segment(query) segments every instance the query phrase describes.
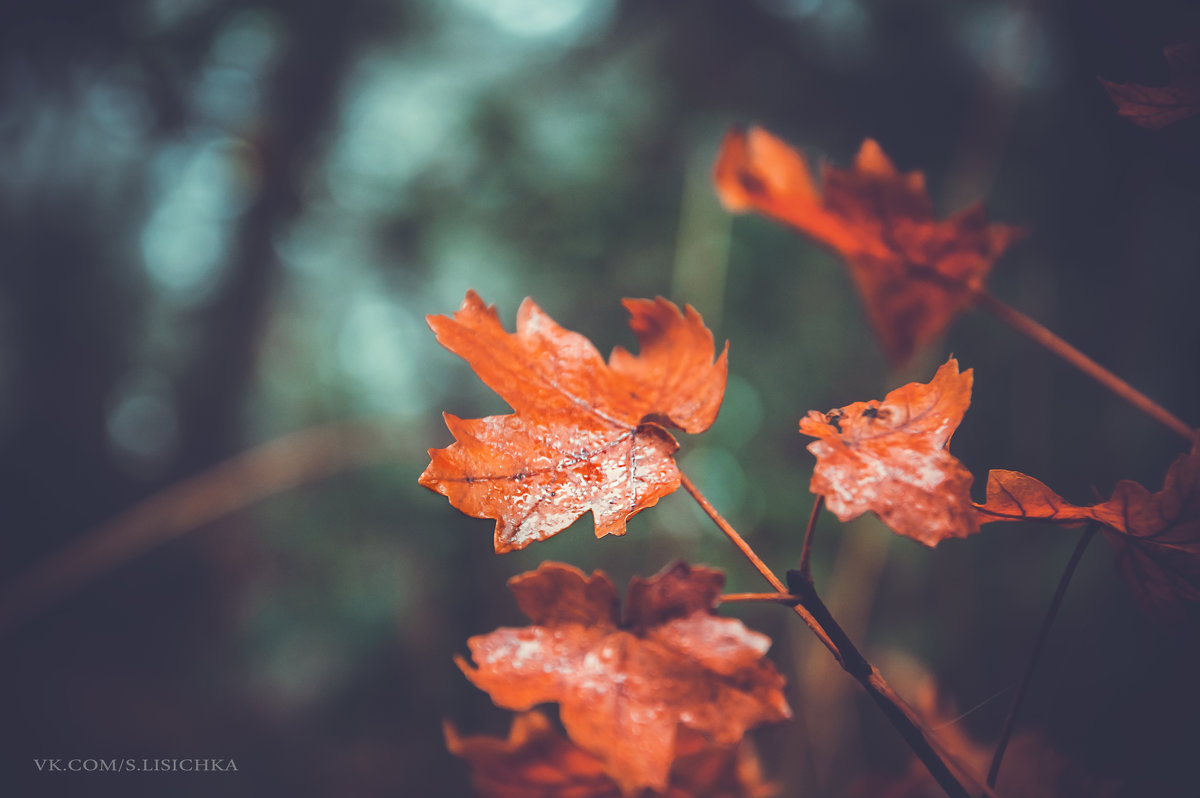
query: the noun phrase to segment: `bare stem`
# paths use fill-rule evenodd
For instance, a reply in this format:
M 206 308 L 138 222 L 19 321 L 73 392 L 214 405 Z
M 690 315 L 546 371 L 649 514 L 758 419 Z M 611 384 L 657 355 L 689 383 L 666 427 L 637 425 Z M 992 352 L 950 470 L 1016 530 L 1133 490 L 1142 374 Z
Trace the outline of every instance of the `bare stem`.
M 798 569 L 805 579 L 811 582 L 811 569 L 810 565 L 811 549 L 818 517 L 824 505 L 824 495 L 818 495 L 814 503 L 806 526 L 799 567 Z
M 264 498 L 331 475 L 353 466 L 380 461 L 388 451 L 386 426 L 378 421 L 338 422 L 291 433 L 240 454 L 190 478 L 170 486 L 84 534 L 0 590 L 0 637 L 106 572 L 160 544 Z
M 791 594 L 775 592 L 771 593 L 735 593 L 723 594 L 718 597 L 720 603 L 773 603 L 791 606 L 796 604 L 797 598 Z
M 810 579 L 799 577 L 799 572 L 789 572 L 790 591 L 737 532 L 715 509 L 689 478 L 681 472 L 682 485 L 710 518 L 776 590 L 781 601 L 786 595 L 793 609 L 808 625 L 845 670 L 859 682 L 950 798 L 970 798 L 970 794 L 956 778 L 929 740 L 931 734 L 916 714 L 887 684 L 881 675 L 854 646 L 820 599 Z
M 804 578 L 798 571 L 788 572 L 791 591 L 822 627 L 827 630 L 839 652 L 839 664 L 864 687 L 871 698 L 898 731 L 944 791 L 953 798 L 963 798 L 969 794 L 933 746 L 924 724 L 915 713 L 887 684 L 878 670 L 863 656 L 833 617 L 818 595 L 812 582 Z
M 788 594 L 786 586 L 761 559 L 753 549 L 740 535 L 718 512 L 686 474 L 681 473 L 681 481 L 683 486 L 700 507 L 769 583 L 779 593 Z
M 976 305 L 990 313 L 1017 331 L 1022 333 L 1097 381 L 1103 386 L 1147 415 L 1163 424 L 1190 442 L 1195 440 L 1197 431 L 1159 404 L 1036 321 L 994 297 L 985 291 L 979 291 L 975 297 Z
M 1013 730 L 1017 713 L 1026 693 L 1064 596 L 1075 571 L 1086 549 L 1100 526 L 1094 522 L 1088 525 L 1077 544 L 1067 564 L 1054 593 L 1038 633 L 1029 659 L 1003 725 L 987 775 L 987 784 L 990 788 L 995 786 L 1002 760 Z

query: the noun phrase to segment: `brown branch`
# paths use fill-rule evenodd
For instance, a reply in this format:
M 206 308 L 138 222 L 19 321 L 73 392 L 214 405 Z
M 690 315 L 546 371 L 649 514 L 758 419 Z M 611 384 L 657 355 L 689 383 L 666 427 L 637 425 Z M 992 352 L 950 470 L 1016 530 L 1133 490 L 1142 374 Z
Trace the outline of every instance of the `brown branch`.
M 333 423 L 288 434 L 247 451 L 154 494 L 78 538 L 0 590 L 0 637 L 105 573 L 163 543 L 270 496 L 335 474 L 346 469 L 380 461 L 388 453 L 388 425 L 379 421 L 354 421 Z
M 774 592 L 775 593 L 735 593 L 723 594 L 718 597 L 719 603 L 773 603 L 791 606 L 797 604 L 797 598 L 791 594 Z
M 786 586 L 761 559 L 753 549 L 740 535 L 719 513 L 687 475 L 680 471 L 682 485 L 702 509 L 718 527 L 771 585 L 778 592 L 784 594 L 788 593 Z
M 932 735 L 918 716 L 887 684 L 881 675 L 854 646 L 817 595 L 812 582 L 795 571 L 789 571 L 790 591 L 737 532 L 715 509 L 688 477 L 680 472 L 683 486 L 704 511 L 741 552 L 780 594 L 792 593 L 793 609 L 807 624 L 845 670 L 859 682 L 950 798 L 971 798 L 969 794 L 931 744 L 929 739 Z
M 909 746 L 949 797 L 962 798 L 970 795 L 953 773 L 931 742 L 932 735 L 918 715 L 888 685 L 881 674 L 859 651 L 833 617 L 818 595 L 812 582 L 796 571 L 789 571 L 788 578 L 791 592 L 828 633 L 840 653 L 839 662 L 844 670 L 858 681 L 892 724 L 901 734 Z
M 1147 415 L 1163 424 L 1190 442 L 1196 439 L 1197 431 L 1159 404 L 1036 321 L 994 297 L 986 291 L 978 291 L 975 296 L 976 305 L 1023 334 L 1094 379 L 1107 389 Z

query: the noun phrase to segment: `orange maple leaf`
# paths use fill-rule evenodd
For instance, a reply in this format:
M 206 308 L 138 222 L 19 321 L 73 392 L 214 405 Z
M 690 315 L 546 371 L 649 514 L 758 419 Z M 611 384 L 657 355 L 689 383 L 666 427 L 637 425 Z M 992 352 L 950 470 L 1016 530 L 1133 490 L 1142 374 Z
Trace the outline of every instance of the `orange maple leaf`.
M 824 498 L 829 509 L 845 522 L 870 510 L 895 531 L 932 547 L 950 537 L 964 537 L 978 531 L 979 524 L 969 493 L 973 475 L 946 449 L 970 402 L 973 374 L 972 369 L 959 374 L 957 361 L 953 357 L 940 367 L 929 384 L 911 383 L 893 390 L 881 401 L 859 402 L 824 413 L 813 411 L 800 421 L 800 432 L 819 439 L 807 447 L 818 458 L 809 489 Z
M 606 772 L 602 761 L 564 738 L 543 714 L 535 711 L 516 714 L 507 739 L 480 735 L 463 738 L 448 722 L 444 727 L 448 750 L 468 762 L 472 772 L 472 781 L 482 798 L 621 798 L 621 789 Z M 764 780 L 754 745 L 747 738 L 734 747 L 715 747 L 698 734 L 682 728 L 677 739 L 676 758 L 670 774 L 670 781 L 666 791 L 644 790 L 641 798 L 766 798 L 778 792 L 778 786 Z
M 607 364 L 585 336 L 563 329 L 528 298 L 518 312 L 516 334 L 505 333 L 496 312 L 471 291 L 453 317 L 427 317 L 441 344 L 468 361 L 479 377 L 515 410 L 515 414 L 466 420 L 447 413 L 444 417 L 457 442 L 445 449 L 430 449 L 431 460 L 419 483 L 448 497 L 452 505 L 471 516 L 496 519 L 495 551 L 512 551 L 556 534 L 589 510 L 593 513 L 596 536 L 625 534 L 627 519 L 677 489 L 681 479 L 673 456 L 679 445 L 665 425 L 696 433 L 709 428 L 719 410 L 727 378 L 727 348 L 714 360 L 714 339 L 697 312 L 688 305 L 683 312 L 666 299 L 624 301 L 642 349 L 638 357 L 617 346 Z
M 461 737 L 450 723 L 443 725 L 448 750 L 470 763 L 474 787 L 483 798 L 546 798 L 569 795 L 573 798 L 621 798 L 620 790 L 607 774 L 601 760 L 571 743 L 556 732 L 547 718 L 539 712 L 524 712 L 514 717 L 507 740 L 486 736 Z
M 1101 524 L 1115 551 L 1118 567 L 1137 602 L 1148 615 L 1164 622 L 1179 622 L 1200 605 L 1200 442 L 1187 454 L 1181 455 L 1169 466 L 1162 489 L 1154 494 L 1135 481 L 1121 480 L 1108 500 L 1091 506 L 1072 505 L 1037 479 L 1017 472 L 996 470 L 989 472 L 986 504 L 976 506 L 980 522 L 1024 520 L 1040 520 L 1071 526 L 1090 519 Z
M 724 205 L 734 211 L 755 210 L 795 228 L 833 250 L 845 261 L 866 307 L 867 315 L 892 361 L 905 362 L 915 350 L 934 339 L 972 302 L 996 259 L 1022 234 L 1018 227 L 988 223 L 982 205 L 976 204 L 945 220 L 936 220 L 921 172 L 900 173 L 874 140 L 864 140 L 852 169 L 842 170 L 822 165 L 823 194 L 818 191 L 803 156 L 765 130 L 755 127 L 748 130 L 734 129 L 726 135 L 713 172 L 717 191 Z
M 522 610 L 535 624 L 524 628 L 503 628 L 468 640 L 475 668 L 459 657 L 457 662 L 469 679 L 503 707 L 523 711 L 543 702 L 559 702 L 562 723 L 573 742 L 598 757 L 627 796 L 644 787 L 666 790 L 670 768 L 677 754 L 677 729 L 682 726 L 699 733 L 717 746 L 735 745 L 752 726 L 791 717 L 783 692 L 784 679 L 765 657 L 771 641 L 734 619 L 715 616 L 713 608 L 725 580 L 722 572 L 676 563 L 649 580 L 634 579 L 629 588 L 623 621 L 618 615 L 616 590 L 601 571 L 589 577 L 571 566 L 546 562 L 536 570 L 511 579 L 510 585 Z
M 1186 42 L 1163 47 L 1163 53 L 1170 72 L 1170 79 L 1167 85 L 1160 87 L 1151 87 L 1133 83 L 1114 83 L 1101 78 L 1100 81 L 1116 106 L 1119 115 L 1144 128 L 1156 130 L 1183 119 L 1200 114 L 1200 42 Z
M 1099 506 L 1087 507 L 1076 506 L 1068 502 L 1037 479 L 1016 471 L 993 469 L 988 473 L 985 505 L 975 505 L 980 522 L 1033 520 L 1053 522 L 1066 526 L 1076 526 L 1087 520 L 1101 520 L 1096 516 L 1107 513 Z

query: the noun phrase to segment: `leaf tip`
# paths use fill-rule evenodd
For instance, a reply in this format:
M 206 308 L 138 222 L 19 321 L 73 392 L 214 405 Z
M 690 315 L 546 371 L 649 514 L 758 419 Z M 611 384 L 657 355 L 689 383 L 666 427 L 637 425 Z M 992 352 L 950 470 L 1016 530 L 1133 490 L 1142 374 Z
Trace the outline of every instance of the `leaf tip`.
M 611 535 L 615 537 L 623 536 L 628 532 L 627 525 L 628 519 L 637 513 L 638 509 L 629 512 L 615 511 L 609 511 L 593 508 L 591 512 L 593 517 L 594 535 L 598 539 Z M 656 498 L 646 503 L 646 508 L 658 503 Z
M 974 368 L 969 368 L 964 371 L 960 371 L 960 363 L 952 353 L 946 362 L 939 367 L 933 378 L 932 382 L 941 380 L 954 383 L 959 386 L 964 388 L 969 392 L 973 385 Z
M 777 205 L 798 201 L 812 202 L 816 197 L 816 189 L 803 156 L 783 141 L 761 127 L 753 126 L 748 128 L 736 127 L 730 129 L 723 140 L 713 172 L 714 182 L 719 199 L 729 211 L 739 212 L 755 209 L 775 215 L 781 210 Z
M 479 671 L 467 658 L 460 654 L 454 654 L 453 659 L 455 664 L 464 674 L 470 680 L 474 681 L 474 677 Z
M 497 317 L 496 309 L 494 305 L 488 305 L 474 289 L 468 289 L 465 294 L 463 301 L 454 315 L 454 319 L 461 322 L 465 318 L 469 318 L 481 313 Z

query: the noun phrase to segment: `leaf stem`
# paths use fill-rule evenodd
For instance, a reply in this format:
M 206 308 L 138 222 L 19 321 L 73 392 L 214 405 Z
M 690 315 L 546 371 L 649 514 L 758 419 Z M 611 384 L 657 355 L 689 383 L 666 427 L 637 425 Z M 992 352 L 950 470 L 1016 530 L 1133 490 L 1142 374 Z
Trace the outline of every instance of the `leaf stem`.
M 807 624 L 845 670 L 859 682 L 950 798 L 971 798 L 968 792 L 954 775 L 931 743 L 931 734 L 917 715 L 887 684 L 877 669 L 857 650 L 820 599 L 811 580 L 800 576 L 798 571 L 789 572 L 790 591 L 779 579 L 729 523 L 723 518 L 689 478 L 680 471 L 682 485 L 710 518 L 778 592 L 781 600 L 786 596 L 793 609 Z
M 682 485 L 701 508 L 778 593 L 782 595 L 789 595 L 787 587 L 762 560 L 753 549 L 741 536 L 719 513 L 687 475 L 680 471 Z M 793 603 L 792 607 L 836 658 L 841 656 L 829 635 L 802 606 Z
M 680 471 L 682 485 L 702 509 L 718 527 L 771 585 L 778 593 L 787 594 L 788 590 L 784 584 L 762 560 L 752 548 L 740 535 L 719 513 L 687 475 Z
M 1197 431 L 1159 404 L 1061 338 L 1046 327 L 1012 307 L 997 299 L 984 289 L 975 294 L 975 304 L 1094 379 L 1114 394 L 1128 402 L 1147 415 L 1163 424 L 1190 442 L 1196 439 Z
M 811 582 L 811 570 L 810 563 L 812 542 L 814 537 L 817 520 L 820 512 L 824 506 L 824 495 L 818 495 L 814 503 L 806 526 L 799 567 L 799 571 L 805 579 Z
M 1013 730 L 1017 713 L 1026 693 L 1064 596 L 1075 571 L 1087 547 L 1099 528 L 1099 524 L 1091 521 L 1081 536 L 1067 564 L 1054 593 L 1039 630 L 1031 653 L 1017 690 L 1004 722 L 986 778 L 988 787 L 995 787 L 1002 760 Z

